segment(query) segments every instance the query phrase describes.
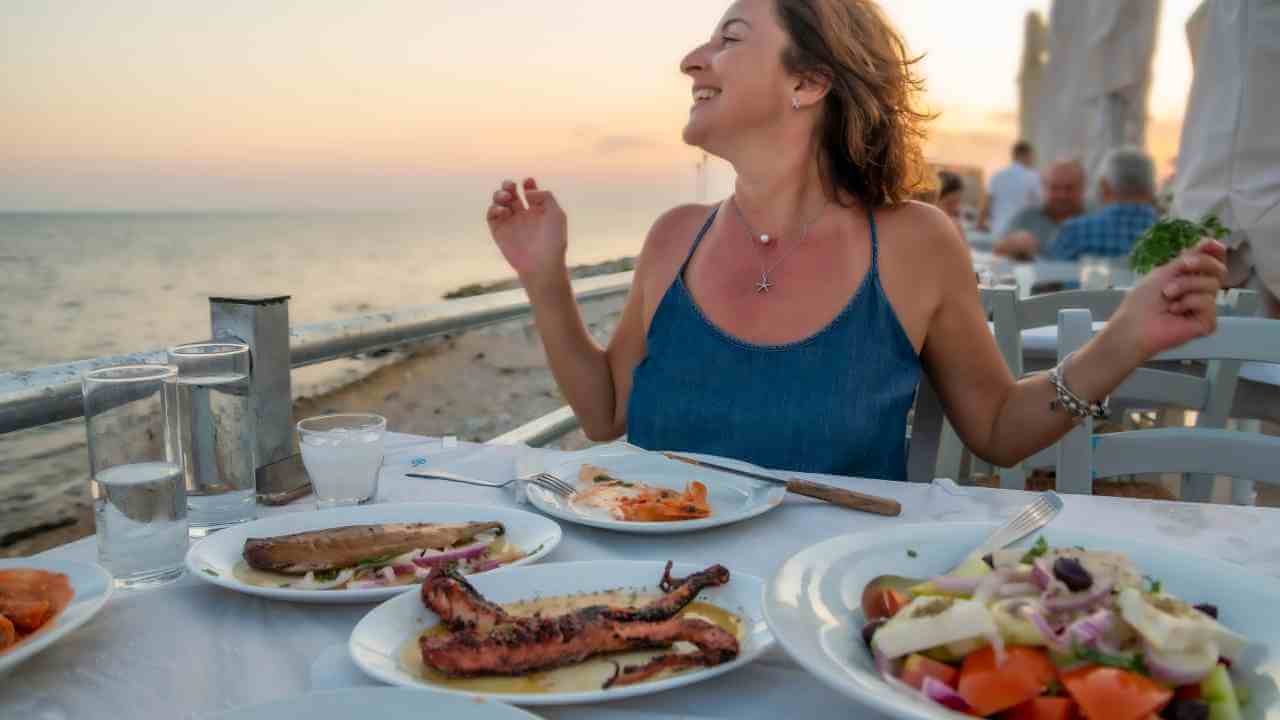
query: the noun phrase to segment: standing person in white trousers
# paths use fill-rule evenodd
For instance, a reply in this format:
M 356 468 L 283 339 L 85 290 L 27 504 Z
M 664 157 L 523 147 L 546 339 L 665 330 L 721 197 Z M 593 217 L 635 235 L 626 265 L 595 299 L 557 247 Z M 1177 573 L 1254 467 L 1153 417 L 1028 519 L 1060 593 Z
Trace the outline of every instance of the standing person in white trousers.
M 1197 221 L 1211 212 L 1233 231 L 1229 240 L 1229 285 L 1250 287 L 1262 293 L 1269 316 L 1280 319 L 1280 127 L 1271 111 L 1280 92 L 1280 4 L 1269 0 L 1212 0 L 1196 12 L 1188 26 L 1188 40 L 1194 52 L 1195 75 L 1184 120 L 1178 164 L 1173 215 Z

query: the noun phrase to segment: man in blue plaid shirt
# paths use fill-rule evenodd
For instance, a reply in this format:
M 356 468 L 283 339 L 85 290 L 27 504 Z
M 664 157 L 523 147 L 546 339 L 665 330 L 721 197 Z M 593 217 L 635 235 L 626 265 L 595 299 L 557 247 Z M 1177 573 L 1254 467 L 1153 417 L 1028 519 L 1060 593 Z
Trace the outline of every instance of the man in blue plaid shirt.
M 1153 204 L 1155 192 L 1154 164 L 1150 156 L 1135 148 L 1120 148 L 1110 152 L 1104 160 L 1099 185 L 1102 209 L 1065 222 L 1045 255 L 1047 259 L 1073 261 L 1083 256 L 1123 256 L 1128 255 L 1137 238 L 1158 221 L 1158 214 Z

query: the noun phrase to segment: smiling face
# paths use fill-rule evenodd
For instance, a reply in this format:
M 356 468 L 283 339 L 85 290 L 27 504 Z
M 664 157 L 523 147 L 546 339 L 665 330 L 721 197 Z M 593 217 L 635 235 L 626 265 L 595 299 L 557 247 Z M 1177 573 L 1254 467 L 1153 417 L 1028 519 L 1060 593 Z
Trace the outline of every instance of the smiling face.
M 681 71 L 691 77 L 693 102 L 683 134 L 684 141 L 721 157 L 731 157 L 737 147 L 751 136 L 781 126 L 788 112 L 794 112 L 790 101 L 799 82 L 787 74 L 782 63 L 782 54 L 789 41 L 775 14 L 773 0 L 739 0 L 732 4 L 721 19 L 709 41 L 690 52 L 681 63 Z

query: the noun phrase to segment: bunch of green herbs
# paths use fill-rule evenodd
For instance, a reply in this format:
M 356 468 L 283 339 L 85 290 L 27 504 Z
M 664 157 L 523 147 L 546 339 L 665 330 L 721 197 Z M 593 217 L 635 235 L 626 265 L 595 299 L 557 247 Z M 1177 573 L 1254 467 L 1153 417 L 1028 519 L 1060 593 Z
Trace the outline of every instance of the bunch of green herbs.
M 1137 273 L 1144 274 L 1174 259 L 1184 250 L 1195 246 L 1202 238 L 1207 236 L 1221 240 L 1230 232 L 1223 226 L 1215 215 L 1205 215 L 1200 224 L 1189 220 L 1171 218 L 1160 221 L 1147 230 L 1136 242 L 1130 256 L 1130 266 Z

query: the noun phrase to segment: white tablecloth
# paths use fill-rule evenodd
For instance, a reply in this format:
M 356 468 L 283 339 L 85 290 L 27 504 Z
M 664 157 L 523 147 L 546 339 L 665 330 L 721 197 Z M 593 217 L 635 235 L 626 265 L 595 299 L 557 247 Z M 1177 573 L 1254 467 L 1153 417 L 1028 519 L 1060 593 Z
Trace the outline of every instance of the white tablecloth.
M 118 592 L 95 619 L 0 680 L 0 717 L 26 719 L 130 718 L 141 720 L 200 717 L 211 712 L 366 681 L 345 657 L 345 644 L 352 628 L 370 607 L 301 605 L 255 599 L 186 577 L 173 585 L 150 591 Z M 896 498 L 904 505 L 901 518 L 886 518 L 853 512 L 795 496 L 773 512 L 741 524 L 685 535 L 661 536 L 627 535 L 566 524 L 564 542 L 545 561 L 617 559 L 724 563 L 733 571 L 769 578 L 786 558 L 805 547 L 836 535 L 907 523 L 1005 519 L 1033 497 L 1022 492 L 959 488 L 948 482 L 917 484 L 826 478 L 846 487 Z M 1179 504 L 1072 495 L 1056 523 L 1149 540 L 1175 552 L 1188 551 L 1244 565 L 1256 571 L 1280 577 L 1280 509 Z M 686 688 L 595 707 L 540 709 L 538 714 L 551 718 L 610 717 L 639 720 L 652 713 L 735 719 L 789 717 L 875 717 L 814 680 L 776 648 L 759 661 L 728 675 Z M 393 434 L 381 480 L 379 502 L 436 501 L 513 504 L 506 491 L 402 477 L 415 463 L 494 480 L 512 477 L 518 456 L 539 452 L 510 446 L 462 446 L 445 451 L 438 440 Z M 47 554 L 93 562 L 96 546 L 90 537 Z M 262 514 L 307 511 L 311 505 L 302 501 L 286 508 L 262 509 Z

